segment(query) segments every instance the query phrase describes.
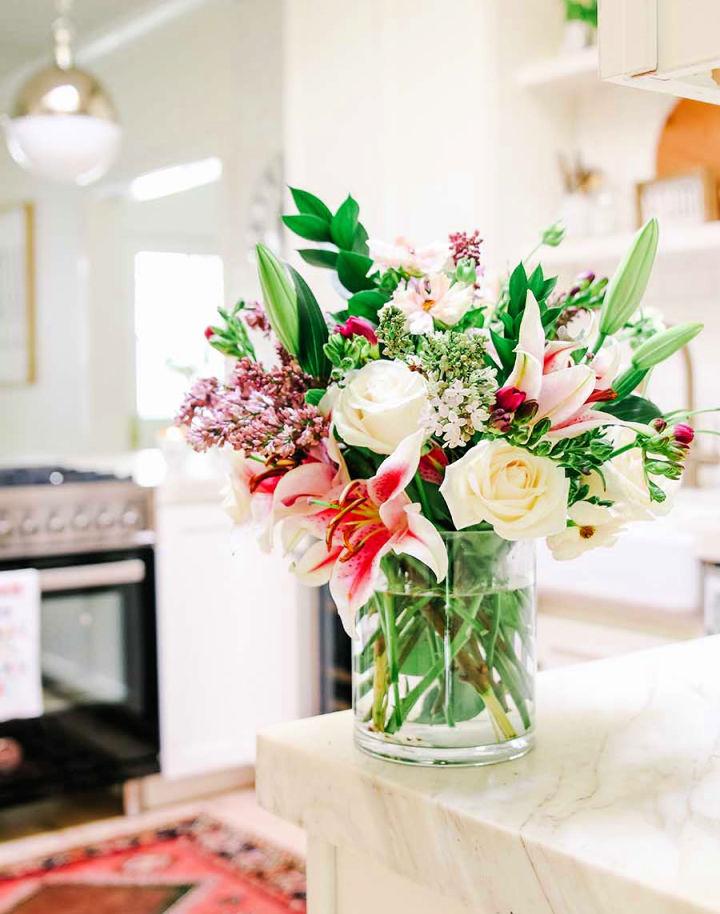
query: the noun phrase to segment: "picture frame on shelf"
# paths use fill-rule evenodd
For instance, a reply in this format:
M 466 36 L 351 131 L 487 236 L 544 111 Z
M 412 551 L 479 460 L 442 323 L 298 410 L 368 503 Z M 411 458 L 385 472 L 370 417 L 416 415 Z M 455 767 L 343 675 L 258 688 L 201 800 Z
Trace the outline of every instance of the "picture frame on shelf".
M 647 219 L 655 217 L 667 226 L 679 226 L 696 225 L 720 219 L 720 187 L 717 176 L 712 169 L 704 167 L 642 182 L 636 184 L 637 225 L 642 225 Z
M 36 354 L 35 285 L 35 215 L 33 203 L 25 202 L 0 207 L 0 386 L 15 386 L 35 383 L 37 374 Z

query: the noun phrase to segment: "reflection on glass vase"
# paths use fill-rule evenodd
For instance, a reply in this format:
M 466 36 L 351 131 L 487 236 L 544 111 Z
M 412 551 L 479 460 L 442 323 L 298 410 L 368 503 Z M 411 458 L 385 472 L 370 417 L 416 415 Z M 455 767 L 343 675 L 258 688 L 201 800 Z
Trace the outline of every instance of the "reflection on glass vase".
M 533 542 L 507 542 L 491 532 L 444 532 L 450 565 L 446 580 L 439 585 L 428 568 L 407 555 L 387 557 L 383 563 L 385 584 L 359 612 L 353 642 L 353 698 L 356 743 L 364 751 L 383 758 L 418 765 L 482 765 L 515 758 L 527 753 L 533 746 L 535 655 L 535 550 Z

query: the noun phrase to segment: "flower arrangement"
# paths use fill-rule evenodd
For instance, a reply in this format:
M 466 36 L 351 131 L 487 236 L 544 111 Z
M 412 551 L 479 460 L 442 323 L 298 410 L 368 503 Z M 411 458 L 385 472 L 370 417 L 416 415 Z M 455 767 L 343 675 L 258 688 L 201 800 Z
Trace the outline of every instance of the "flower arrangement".
M 490 603 L 468 598 L 473 583 L 458 584 L 460 552 L 476 569 L 489 555 L 502 558 L 513 543 L 545 538 L 556 558 L 570 559 L 593 547 L 612 545 L 629 521 L 648 520 L 667 509 L 694 435 L 687 413 L 666 413 L 640 393 L 651 371 L 702 330 L 696 322 L 668 328 L 639 311 L 659 241 L 655 220 L 642 227 L 610 282 L 586 273 L 562 295 L 540 265 L 529 268 L 539 249 L 515 268 L 494 296 L 484 278 L 481 237 L 458 231 L 442 242 L 420 247 L 402 238 L 390 243 L 370 240 L 351 196 L 334 213 L 314 194 L 292 189 L 298 213 L 284 217 L 287 228 L 316 245 L 298 251 L 305 263 L 331 271 L 344 294 L 343 307 L 326 317 L 302 276 L 260 245 L 257 254 L 264 306 L 241 303 L 206 333 L 212 345 L 237 359 L 228 382 L 201 379 L 190 390 L 177 418 L 196 451 L 220 446 L 233 452 L 227 506 L 237 523 L 254 518 L 266 546 L 279 534 L 301 581 L 328 584 L 347 630 L 364 626 L 368 632 L 360 648 L 358 702 L 368 695 L 364 718 L 377 733 L 394 734 L 411 718 L 455 726 L 485 708 L 500 739 L 517 735 L 508 702 L 525 728 L 529 727 L 527 664 L 512 646 L 526 638 L 522 610 L 528 595 L 519 587 Z M 442 611 L 415 598 L 412 606 L 377 599 L 378 593 L 427 593 L 445 587 Z M 257 359 L 246 326 L 275 339 L 276 364 L 264 367 Z M 562 227 L 552 226 L 542 234 L 539 247 L 562 242 Z M 442 653 L 453 660 L 456 681 L 443 674 Z M 418 652 L 427 640 L 429 653 L 420 664 Z M 452 572 L 456 603 L 446 583 Z M 461 532 L 486 536 L 461 540 Z

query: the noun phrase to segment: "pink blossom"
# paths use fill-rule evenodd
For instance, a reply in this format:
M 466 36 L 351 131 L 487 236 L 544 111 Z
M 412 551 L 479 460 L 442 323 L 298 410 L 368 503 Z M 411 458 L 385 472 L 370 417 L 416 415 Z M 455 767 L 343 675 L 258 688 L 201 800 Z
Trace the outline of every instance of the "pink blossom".
M 334 330 L 346 339 L 356 335 L 364 336 L 372 345 L 378 342 L 375 329 L 369 320 L 359 316 L 349 316 L 345 322 L 336 326 Z
M 498 407 L 504 411 L 509 412 L 513 412 L 524 403 L 527 397 L 526 393 L 514 387 L 510 387 L 506 386 L 498 390 L 496 396 L 496 402 Z
M 685 423 L 677 423 L 673 429 L 673 435 L 675 442 L 687 448 L 693 441 L 695 436 L 695 430 L 689 425 Z

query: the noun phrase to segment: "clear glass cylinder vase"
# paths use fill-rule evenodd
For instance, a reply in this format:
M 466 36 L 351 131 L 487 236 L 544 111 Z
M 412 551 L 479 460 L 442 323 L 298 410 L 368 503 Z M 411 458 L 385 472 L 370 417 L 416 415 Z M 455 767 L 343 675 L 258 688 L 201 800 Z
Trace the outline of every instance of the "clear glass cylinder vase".
M 353 701 L 356 745 L 370 754 L 394 761 L 422 765 L 482 765 L 515 758 L 527 753 L 533 746 L 535 658 L 535 547 L 532 541 L 509 542 L 490 532 L 455 532 L 443 534 L 449 557 L 448 577 L 439 585 L 430 570 L 412 557 L 391 555 L 383 560 L 384 584 L 358 614 L 353 645 Z

